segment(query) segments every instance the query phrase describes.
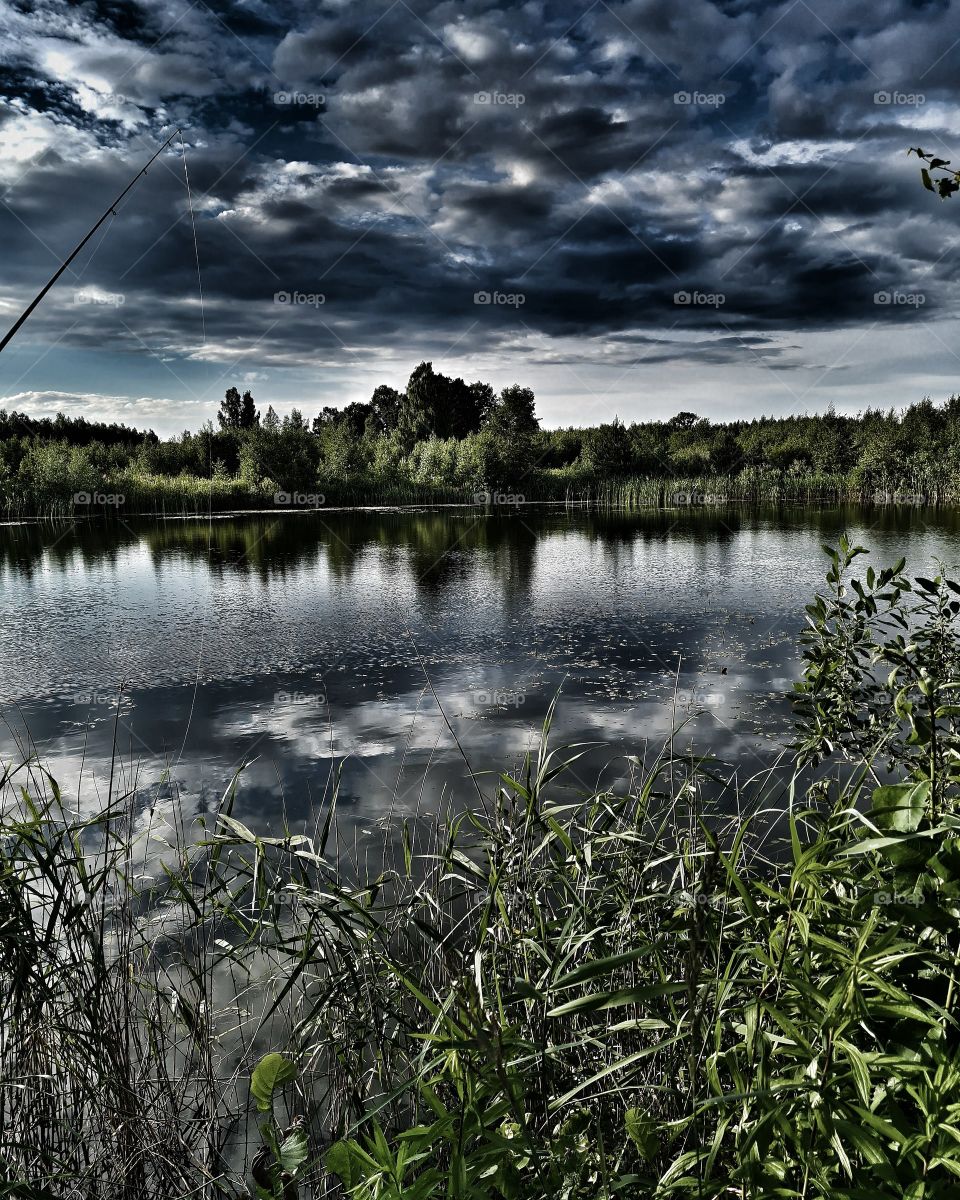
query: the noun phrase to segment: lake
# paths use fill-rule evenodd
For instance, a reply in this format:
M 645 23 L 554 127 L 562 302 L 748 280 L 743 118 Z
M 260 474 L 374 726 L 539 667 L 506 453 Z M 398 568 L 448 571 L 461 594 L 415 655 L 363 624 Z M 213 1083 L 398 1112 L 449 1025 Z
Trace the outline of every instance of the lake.
M 592 743 L 566 781 L 577 790 L 617 784 L 630 770 L 628 756 L 654 755 L 680 720 L 682 744 L 715 754 L 744 780 L 770 763 L 791 735 L 788 695 L 801 666 L 796 638 L 827 561 L 819 546 L 843 532 L 871 548 L 875 566 L 908 556 L 908 567 L 923 572 L 935 556 L 960 561 L 960 514 L 920 509 L 706 508 L 608 513 L 541 505 L 490 512 L 466 507 L 428 510 L 287 512 L 181 520 L 11 524 L 0 527 L 4 619 L 0 634 L 1 750 L 7 762 L 31 751 L 87 812 L 103 803 L 114 767 L 114 785 L 133 795 L 140 820 L 162 808 L 187 819 L 214 807 L 242 764 L 234 814 L 262 833 L 314 820 L 339 773 L 339 821 L 359 839 L 392 810 L 410 812 L 464 804 L 475 794 L 451 728 L 485 793 L 535 745 L 550 701 L 559 694 L 552 737 L 556 744 Z

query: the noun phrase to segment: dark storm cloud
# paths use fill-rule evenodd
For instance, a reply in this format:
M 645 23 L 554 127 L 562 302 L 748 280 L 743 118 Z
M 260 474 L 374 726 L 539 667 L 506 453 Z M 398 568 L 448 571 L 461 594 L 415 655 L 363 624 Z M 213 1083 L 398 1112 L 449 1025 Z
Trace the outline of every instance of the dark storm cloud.
M 30 325 L 36 336 L 121 350 L 224 359 L 250 346 L 265 363 L 301 363 L 366 346 L 386 350 L 465 338 L 480 348 L 515 345 L 524 332 L 594 338 L 669 328 L 701 337 L 697 355 L 711 362 L 775 349 L 762 340 L 775 330 L 857 328 L 954 314 L 955 211 L 918 191 L 916 167 L 903 154 L 909 144 L 960 153 L 960 109 L 954 76 L 960 25 L 958 6 L 897 0 L 806 0 L 775 5 L 664 0 L 586 3 L 407 0 L 307 5 L 93 2 L 47 3 L 0 6 L 0 127 L 8 147 L 0 209 L 5 311 L 14 314 L 163 137 L 183 125 L 195 208 L 205 303 L 206 346 L 200 344 L 194 247 L 180 160 L 171 150 L 127 201 L 93 258 L 85 254 Z M 655 361 L 683 354 L 669 342 L 650 349 Z M 497 293 L 523 297 L 513 305 L 475 299 Z M 886 295 L 923 295 L 920 302 L 883 301 Z

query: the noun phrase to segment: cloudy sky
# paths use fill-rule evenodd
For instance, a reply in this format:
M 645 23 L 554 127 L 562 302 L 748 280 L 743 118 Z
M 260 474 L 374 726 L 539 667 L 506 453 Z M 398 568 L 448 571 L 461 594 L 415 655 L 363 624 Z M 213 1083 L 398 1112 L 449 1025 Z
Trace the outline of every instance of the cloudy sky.
M 514 4 L 493 0 L 354 0 L 321 4 L 288 0 L 0 1 L 0 323 L 7 327 L 138 168 L 180 126 L 193 201 L 191 217 L 179 137 L 137 185 L 0 357 L 0 407 L 116 418 L 169 433 L 211 417 L 226 385 L 236 383 L 283 411 L 365 399 L 379 382 L 401 385 L 421 358 L 450 374 L 532 386 L 547 425 L 661 417 L 689 408 L 709 417 L 899 404 L 960 389 L 959 199 L 944 203 L 921 189 L 911 144 L 960 161 L 960 4 L 942 0 L 587 0 Z

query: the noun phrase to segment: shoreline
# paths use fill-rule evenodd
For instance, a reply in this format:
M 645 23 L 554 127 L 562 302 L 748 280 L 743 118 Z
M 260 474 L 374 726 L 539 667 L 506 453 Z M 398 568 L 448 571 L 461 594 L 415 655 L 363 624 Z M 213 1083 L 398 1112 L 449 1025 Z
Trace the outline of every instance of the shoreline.
M 545 509 L 572 509 L 602 513 L 723 511 L 728 509 L 807 508 L 826 510 L 837 508 L 855 508 L 859 510 L 938 512 L 960 509 L 960 499 L 923 502 L 879 501 L 854 497 L 792 496 L 731 497 L 703 502 L 665 504 L 649 501 L 614 502 L 599 498 L 539 499 L 519 500 L 508 503 L 483 504 L 467 501 L 427 500 L 393 504 L 385 503 L 298 505 L 279 504 L 271 507 L 224 507 L 171 509 L 163 508 L 127 510 L 112 506 L 96 512 L 87 511 L 8 514 L 0 519 L 0 528 L 33 524 L 150 518 L 164 521 L 211 519 L 221 520 L 257 516 L 303 516 L 350 513 L 394 513 L 403 514 L 459 511 L 502 516 L 511 512 Z

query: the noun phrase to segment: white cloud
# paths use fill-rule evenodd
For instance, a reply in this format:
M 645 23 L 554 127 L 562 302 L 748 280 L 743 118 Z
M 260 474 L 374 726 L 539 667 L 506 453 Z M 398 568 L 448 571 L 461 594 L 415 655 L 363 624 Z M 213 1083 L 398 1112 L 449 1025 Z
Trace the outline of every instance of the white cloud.
M 176 424 L 186 421 L 195 422 L 197 413 L 196 401 L 153 396 L 140 396 L 49 390 L 27 390 L 0 396 L 0 406 L 8 411 L 23 411 L 36 418 L 54 417 L 59 411 L 70 417 L 85 417 L 92 420 L 116 421 L 141 427 L 148 425 L 157 418 Z
M 2 133 L 3 153 L 0 157 L 0 184 L 9 189 L 26 180 L 28 170 L 41 162 L 54 149 L 59 158 L 75 161 L 93 157 L 101 150 L 93 135 L 52 112 L 39 113 L 28 108 L 20 101 L 15 100 L 5 105 L 0 102 L 0 129 Z
M 460 23 L 453 25 L 447 25 L 442 31 L 442 37 L 460 55 L 469 63 L 480 63 L 492 56 L 497 51 L 500 40 L 484 27 L 466 23 Z
M 750 165 L 770 167 L 816 163 L 835 158 L 839 154 L 852 152 L 856 147 L 857 142 L 839 139 L 818 141 L 785 141 L 773 144 L 760 151 L 754 149 L 748 138 L 737 138 L 732 143 L 730 149 Z

